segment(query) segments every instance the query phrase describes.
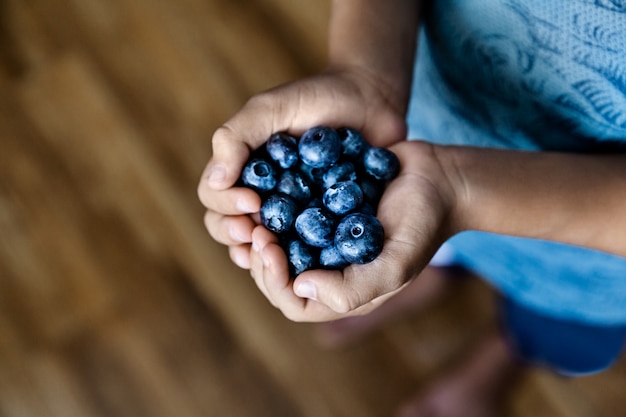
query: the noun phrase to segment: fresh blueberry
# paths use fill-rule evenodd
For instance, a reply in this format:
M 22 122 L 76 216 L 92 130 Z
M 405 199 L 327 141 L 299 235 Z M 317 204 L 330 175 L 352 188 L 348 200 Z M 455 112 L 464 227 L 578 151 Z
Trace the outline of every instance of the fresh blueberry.
M 337 132 L 332 128 L 324 126 L 318 126 L 308 130 L 302 135 L 298 144 L 299 155 L 301 160 L 306 164 L 314 168 L 322 168 L 331 166 L 338 161 L 341 155 L 341 143 Z
M 369 144 L 364 140 L 360 132 L 355 129 L 345 127 L 337 129 L 337 132 L 340 138 L 342 152 L 342 156 L 350 160 L 358 160 L 367 148 L 369 148 Z
M 297 213 L 297 205 L 291 198 L 283 194 L 279 193 L 271 196 L 265 200 L 260 209 L 260 217 L 262 222 L 266 228 L 276 233 L 284 233 L 288 231 L 294 223 Z
M 344 162 L 339 162 L 331 167 L 324 173 L 322 177 L 324 190 L 328 189 L 333 185 L 339 182 L 344 181 L 355 181 L 357 177 L 356 169 L 353 163 L 346 161 L 342 161 Z
M 386 181 L 393 179 L 397 176 L 400 168 L 400 163 L 398 157 L 392 152 L 387 149 L 379 147 L 372 147 L 365 152 L 363 163 L 366 173 L 379 180 Z
M 322 197 L 314 196 L 309 202 L 306 208 L 318 208 L 323 207 Z
M 359 209 L 359 213 L 375 216 L 377 215 L 377 208 L 372 204 L 368 202 L 364 202 Z
M 317 195 L 323 192 L 322 186 L 323 182 L 323 176 L 327 170 L 327 168 L 314 168 L 302 162 L 301 161 L 297 168 L 298 171 L 308 183 L 311 189 L 312 195 Z
M 363 194 L 359 186 L 353 181 L 344 181 L 332 185 L 324 194 L 322 200 L 325 207 L 334 214 L 341 216 L 353 211 L 360 207 L 363 201 Z
M 277 235 L 279 243 L 287 254 L 291 276 L 296 276 L 308 269 L 319 267 L 326 269 L 341 269 L 352 263 L 368 263 L 382 251 L 384 232 L 375 214 L 387 181 L 396 176 L 399 170 L 399 160 L 395 155 L 383 148 L 372 148 L 355 129 L 341 128 L 336 131 L 329 127 L 318 126 L 307 131 L 299 140 L 285 133 L 278 133 L 271 136 L 265 144 L 253 151 L 241 175 L 240 182 L 258 192 L 263 199 L 260 215 L 262 224 Z
M 297 140 L 293 137 L 285 133 L 275 133 L 270 137 L 266 143 L 266 150 L 270 157 L 283 169 L 288 169 L 294 166 L 298 161 L 298 149 Z
M 365 176 L 360 179 L 358 183 L 363 193 L 364 199 L 367 202 L 375 206 L 377 206 L 384 191 L 384 182 L 373 179 L 375 178 Z
M 347 216 L 340 222 L 335 233 L 334 244 L 341 255 L 347 261 L 354 264 L 364 264 L 370 262 L 376 258 L 382 251 L 384 240 L 384 230 L 382 225 L 376 217 L 370 215 L 359 213 L 355 213 Z
M 334 233 L 336 223 L 330 215 L 325 213 L 324 209 L 317 207 L 305 209 L 295 220 L 295 227 L 296 231 L 303 241 L 309 245 L 315 247 L 324 247 L 329 246 L 333 243 Z
M 286 249 L 290 272 L 292 276 L 296 276 L 307 270 L 312 269 L 316 266 L 316 258 L 315 253 L 312 249 L 299 239 L 295 239 L 286 244 Z
M 339 270 L 344 268 L 349 265 L 349 262 L 344 259 L 334 245 L 330 246 L 322 249 L 319 256 L 319 262 L 320 266 L 326 269 Z
M 245 185 L 261 193 L 271 191 L 276 186 L 277 180 L 277 176 L 276 169 L 267 161 L 263 159 L 251 159 L 245 166 L 242 172 L 241 178 L 244 184 Z
M 317 184 L 321 184 L 323 181 L 323 177 L 327 170 L 327 168 L 315 168 L 302 162 L 298 167 L 299 172 L 308 180 L 310 184 L 314 185 Z
M 276 191 L 288 195 L 301 205 L 307 204 L 311 198 L 312 194 L 309 183 L 300 172 L 288 171 L 284 171 L 280 178 L 276 187 Z

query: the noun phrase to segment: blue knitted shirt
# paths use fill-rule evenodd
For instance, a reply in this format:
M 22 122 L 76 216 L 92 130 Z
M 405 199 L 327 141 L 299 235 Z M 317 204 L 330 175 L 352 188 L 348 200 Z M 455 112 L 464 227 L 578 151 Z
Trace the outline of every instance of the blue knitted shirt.
M 407 117 L 410 138 L 423 139 L 437 143 L 520 149 L 535 151 L 552 150 L 571 152 L 626 152 L 626 0 L 435 0 L 428 6 L 420 37 L 414 74 L 412 97 Z M 559 243 L 470 231 L 455 236 L 449 242 L 458 261 L 481 275 L 507 296 L 528 307 L 553 317 L 604 325 L 626 325 L 626 258 Z

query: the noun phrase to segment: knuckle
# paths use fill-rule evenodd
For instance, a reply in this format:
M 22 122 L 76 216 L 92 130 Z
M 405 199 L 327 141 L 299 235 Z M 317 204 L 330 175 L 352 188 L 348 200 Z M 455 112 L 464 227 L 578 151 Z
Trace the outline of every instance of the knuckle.
M 214 213 L 210 211 L 206 211 L 204 218 L 204 223 L 207 230 L 211 237 L 222 244 L 221 234 L 219 231 L 219 224 L 220 222 L 218 216 Z
M 272 108 L 276 100 L 276 95 L 271 91 L 266 91 L 255 95 L 249 98 L 245 104 L 243 109 L 255 111 Z
M 353 310 L 352 304 L 348 298 L 344 296 L 337 295 L 331 298 L 330 303 L 330 308 L 337 313 L 342 314 L 346 314 Z
M 359 293 L 354 288 L 350 287 L 344 287 L 342 291 L 333 292 L 330 296 L 329 301 L 329 307 L 334 311 L 340 314 L 345 314 L 350 312 L 355 309 L 361 305 L 361 297 Z
M 212 137 L 213 148 L 219 147 L 226 143 L 231 142 L 235 136 L 235 133 L 231 125 L 227 122 L 221 126 L 216 129 Z
M 204 217 L 204 224 L 208 232 L 211 233 L 212 226 L 213 222 L 213 215 L 211 211 L 206 211 Z
M 372 302 L 378 298 L 399 288 L 404 284 L 404 271 L 401 267 L 394 264 L 384 265 L 384 273 L 379 273 L 378 268 L 367 273 L 368 277 L 364 277 L 362 271 L 358 273 L 357 268 L 349 268 L 345 270 L 344 285 L 342 290 L 333 294 L 330 300 L 330 305 L 332 309 L 339 313 L 345 314 L 353 311 Z
M 275 132 L 285 130 L 291 124 L 292 120 L 291 116 L 295 108 L 298 103 L 292 103 L 292 99 L 287 98 L 273 90 L 269 90 L 256 95 L 249 99 L 244 108 L 252 114 L 260 114 L 265 115 L 263 123 L 265 133 L 270 134 Z
M 201 181 L 197 188 L 197 196 L 202 205 L 207 208 L 211 207 L 212 203 L 215 199 L 214 195 L 208 187 L 205 182 L 205 181 Z M 204 176 L 203 179 L 204 180 Z

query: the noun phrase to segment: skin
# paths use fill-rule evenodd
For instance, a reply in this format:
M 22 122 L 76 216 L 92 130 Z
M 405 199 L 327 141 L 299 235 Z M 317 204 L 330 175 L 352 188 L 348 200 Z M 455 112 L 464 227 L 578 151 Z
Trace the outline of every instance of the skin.
M 578 155 L 559 153 L 543 153 L 436 146 L 418 141 L 406 142 L 405 115 L 408 99 L 420 6 L 415 1 L 357 0 L 336 0 L 330 25 L 329 66 L 324 72 L 316 76 L 280 86 L 251 98 L 241 110 L 216 131 L 213 137 L 213 153 L 198 187 L 199 198 L 207 208 L 205 220 L 208 231 L 214 239 L 228 246 L 231 258 L 240 267 L 248 269 L 262 293 L 291 320 L 312 322 L 327 321 L 369 312 L 402 289 L 422 271 L 438 247 L 451 236 L 463 230 L 480 230 L 560 241 L 602 250 L 626 257 L 626 157 L 622 155 Z M 390 147 L 400 158 L 402 171 L 385 192 L 379 207 L 379 218 L 386 231 L 385 247 L 380 256 L 370 264 L 349 267 L 342 271 L 307 271 L 293 280 L 289 278 L 286 258 L 274 235 L 258 224 L 259 197 L 250 190 L 233 187 L 250 152 L 260 146 L 272 133 L 284 131 L 297 136 L 310 127 L 321 124 L 337 127 L 350 126 L 359 130 L 373 145 Z

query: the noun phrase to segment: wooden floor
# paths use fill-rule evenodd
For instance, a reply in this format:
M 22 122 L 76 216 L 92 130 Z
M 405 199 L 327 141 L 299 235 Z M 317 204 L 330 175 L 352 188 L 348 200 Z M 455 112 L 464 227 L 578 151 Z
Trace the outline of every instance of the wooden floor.
M 246 273 L 230 264 L 225 249 L 211 240 L 203 226 L 203 210 L 196 197 L 196 182 L 210 154 L 210 133 L 253 94 L 274 85 L 315 72 L 323 67 L 328 1 L 299 0 L 0 0 L 0 417 L 120 417 L 246 417 L 375 417 L 392 415 L 396 405 L 425 386 L 452 365 L 495 324 L 490 291 L 478 282 L 466 282 L 433 310 L 398 321 L 353 347 L 339 351 L 327 351 L 314 344 L 313 325 L 289 323 L 263 299 Z M 508 401 L 506 416 L 593 417 L 626 416 L 626 364 L 624 360 L 608 373 L 577 380 L 565 380 L 536 369 L 527 375 Z

